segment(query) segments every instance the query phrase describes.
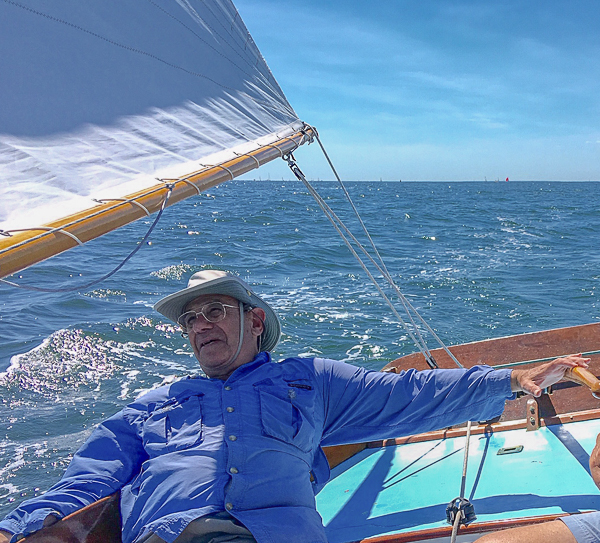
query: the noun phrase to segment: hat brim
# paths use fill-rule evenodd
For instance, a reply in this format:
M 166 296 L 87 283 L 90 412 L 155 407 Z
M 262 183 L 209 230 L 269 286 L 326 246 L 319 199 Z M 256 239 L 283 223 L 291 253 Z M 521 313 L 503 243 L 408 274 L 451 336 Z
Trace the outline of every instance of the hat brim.
M 184 311 L 185 306 L 198 297 L 207 294 L 217 294 L 230 296 L 246 304 L 263 309 L 266 315 L 264 325 L 265 329 L 262 336 L 261 349 L 265 351 L 272 351 L 278 343 L 281 333 L 280 323 L 273 309 L 263 300 L 251 291 L 245 283 L 237 277 L 229 275 L 208 281 L 202 284 L 189 287 L 167 296 L 156 303 L 154 309 L 175 323 Z

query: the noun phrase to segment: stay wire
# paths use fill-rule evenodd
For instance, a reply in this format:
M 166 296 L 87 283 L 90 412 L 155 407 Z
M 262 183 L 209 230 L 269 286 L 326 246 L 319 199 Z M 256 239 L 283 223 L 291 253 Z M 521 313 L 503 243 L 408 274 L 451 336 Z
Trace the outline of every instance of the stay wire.
M 160 209 L 155 219 L 142 239 L 124 260 L 111 271 L 103 276 L 88 283 L 74 287 L 69 287 L 53 289 L 20 284 L 10 281 L 4 279 L 0 279 L 2 283 L 25 290 L 39 292 L 54 293 L 73 292 L 86 289 L 99 283 L 107 279 L 117 273 L 140 249 L 148 239 L 161 218 L 174 187 L 174 184 L 166 184 L 167 192 L 163 201 Z
M 284 156 L 284 157 L 296 177 L 303 182 L 305 186 L 321 208 L 359 264 L 363 269 L 378 291 L 390 308 L 395 316 L 403 326 L 413 341 L 417 346 L 426 359 L 430 359 L 423 350 L 427 348 L 416 338 L 411 329 L 395 308 L 394 304 L 384 292 L 361 258 L 342 231 L 342 228 L 346 233 L 357 245 L 365 255 L 380 272 L 383 273 L 381 269 L 361 243 L 355 237 L 335 213 L 306 179 L 304 175 L 297 165 L 292 155 L 290 154 Z M 336 219 L 340 225 L 336 224 Z
M 353 209 L 358 220 L 382 266 L 379 266 L 360 242 L 344 224 L 342 220 L 338 217 L 317 192 L 304 177 L 303 181 L 313 196 L 317 201 L 321 207 L 325 206 L 331 214 L 367 257 L 388 282 L 390 284 L 395 287 L 395 285 L 375 244 L 367 228 L 335 168 L 319 137 L 318 132 L 313 126 L 305 125 L 312 130 L 319 144 L 321 149 L 333 172 L 345 195 Z M 435 368 L 437 364 L 430 352 L 425 341 L 420 332 L 413 318 L 409 308 L 418 316 L 425 325 L 424 321 L 397 287 L 396 292 L 400 299 L 407 315 L 415 332 L 419 339 L 417 340 L 413 335 L 410 329 L 404 321 L 398 314 L 390 301 L 387 301 L 394 313 L 403 325 L 425 358 L 430 367 Z M 376 280 L 370 275 L 372 282 L 377 285 Z
M 360 243 L 346 228 L 343 223 L 306 179 L 303 175 L 302 180 L 319 204 L 342 238 L 360 264 L 397 317 L 407 330 L 425 357 L 425 352 L 429 355 L 429 359 L 433 360 L 424 340 L 412 318 L 409 307 L 443 348 L 451 357 L 460 368 L 464 367 L 449 350 L 437 335 L 422 318 L 418 312 L 403 295 L 393 280 L 367 228 L 327 153 L 320 139 L 317 131 L 313 128 L 318 143 L 337 180 L 340 185 L 375 253 L 382 266 L 377 264 Z M 342 226 L 381 273 L 396 292 L 402 302 L 420 341 L 416 341 L 408 329 L 406 324 L 398 314 L 390 300 L 383 292 L 354 249 L 349 243 L 331 217 L 336 217 Z M 470 440 L 472 424 L 470 420 L 467 425 L 466 439 L 461 480 L 460 499 L 464 499 L 466 484 Z M 462 518 L 464 513 L 459 509 L 452 527 L 451 543 L 455 543 Z
M 364 247 L 349 230 L 339 218 L 314 189 L 307 180 L 304 180 L 304 184 L 320 206 L 334 226 L 351 252 L 375 286 L 399 321 L 404 327 L 411 338 L 417 347 L 427 360 L 432 360 L 431 355 L 427 355 L 428 350 L 424 342 L 418 340 L 413 334 L 412 330 L 399 314 L 393 304 L 381 289 L 377 281 L 369 271 L 360 257 L 356 252 L 340 229 L 344 229 L 346 233 L 357 245 L 360 249 L 376 268 L 379 272 L 383 274 L 381 269 Z M 410 314 L 406 313 L 413 324 L 414 330 L 414 322 Z M 340 228 L 336 225 L 334 219 L 338 221 Z
M 465 448 L 463 462 L 463 468 L 461 480 L 461 486 L 459 498 L 461 504 L 464 499 L 466 487 L 466 481 L 468 464 L 469 450 L 472 422 L 468 420 L 466 435 Z M 453 524 L 450 543 L 455 543 L 457 536 L 459 527 L 464 516 L 463 512 L 460 508 L 457 512 L 455 520 Z
M 412 329 L 408 325 L 400 316 L 397 312 L 391 301 L 383 293 L 376 280 L 368 271 L 365 267 L 364 263 L 356 253 L 351 246 L 340 229 L 344 229 L 346 233 L 356 244 L 364 254 L 389 283 L 393 285 L 393 281 L 385 273 L 361 243 L 344 224 L 343 222 L 310 184 L 294 162 L 294 167 L 288 162 L 290 167 L 298 179 L 302 181 L 336 229 L 363 269 L 367 274 L 393 312 L 405 329 L 415 344 L 432 368 L 437 366 L 422 337 L 419 333 L 416 325 L 409 311 L 408 306 L 420 317 L 416 311 L 404 297 L 402 293 L 396 288 L 397 293 L 403 303 L 405 309 L 412 325 Z M 413 335 L 412 330 L 417 330 L 419 336 L 419 340 Z M 336 226 L 334 219 L 339 223 L 340 227 Z
M 381 265 L 381 272 L 384 277 L 396 292 L 403 305 L 415 332 L 419 338 L 424 351 L 427 355 L 424 354 L 430 365 L 437 366 L 433 357 L 430 352 L 422 335 L 412 316 L 414 313 L 420 321 L 433 336 L 435 338 L 435 333 L 428 325 L 397 287 L 386 266 L 384 261 L 377 248 L 349 193 L 337 172 L 325 148 L 320 139 L 317 131 L 313 128 L 318 143 L 339 184 L 343 191 L 355 214 Z M 441 344 L 439 338 L 435 339 Z M 457 360 L 454 361 L 461 367 Z
M 441 339 L 406 298 L 395 283 L 388 270 L 367 228 L 334 166 L 324 146 L 321 141 L 317 131 L 314 127 L 310 127 L 314 132 L 318 143 L 336 179 L 340 185 L 375 253 L 381 264 L 381 267 L 376 264 L 365 249 L 361 247 L 363 251 L 370 259 L 396 293 L 402 303 L 414 329 L 420 340 L 417 345 L 428 361 L 435 362 L 412 316 L 414 314 L 421 323 L 455 363 L 459 367 L 464 367 L 450 351 Z M 356 239 L 352 236 L 356 243 L 359 243 Z

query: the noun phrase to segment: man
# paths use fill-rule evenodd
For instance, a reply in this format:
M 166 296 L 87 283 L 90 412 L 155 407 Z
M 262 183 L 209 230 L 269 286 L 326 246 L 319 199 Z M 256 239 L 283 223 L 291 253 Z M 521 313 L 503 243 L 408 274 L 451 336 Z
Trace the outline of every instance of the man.
M 314 495 L 329 478 L 329 467 L 321 446 L 367 441 L 434 430 L 473 419 L 491 420 L 502 412 L 505 400 L 521 389 L 539 396 L 542 388 L 560 380 L 567 368 L 586 365 L 588 360 L 573 355 L 530 370 L 494 370 L 485 366 L 464 370 L 409 371 L 397 375 L 366 370 L 331 360 L 294 357 L 275 364 L 269 355 L 280 337 L 280 324 L 272 308 L 237 277 L 218 270 L 198 272 L 191 277 L 188 287 L 157 302 L 155 309 L 181 326 L 206 377 L 191 377 L 149 392 L 97 427 L 73 459 L 60 482 L 39 497 L 24 502 L 1 523 L 5 541 L 34 530 L 120 489 L 124 543 L 204 543 L 234 541 L 241 543 L 323 543 L 327 541 L 320 517 L 316 511 Z
M 600 512 L 594 512 L 564 517 L 554 521 L 496 532 L 477 539 L 475 543 L 519 543 L 523 542 L 532 543 L 596 543 L 600 541 Z M 595 447 L 590 456 L 589 461 L 591 476 L 600 490 L 600 436 L 598 434 Z

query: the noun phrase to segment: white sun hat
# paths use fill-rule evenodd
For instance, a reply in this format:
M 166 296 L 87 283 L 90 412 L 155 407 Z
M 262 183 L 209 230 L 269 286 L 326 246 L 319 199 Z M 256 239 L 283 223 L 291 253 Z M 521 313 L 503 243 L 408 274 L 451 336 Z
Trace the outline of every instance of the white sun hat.
M 263 309 L 266 315 L 260 348 L 265 351 L 272 351 L 278 343 L 281 332 L 280 322 L 274 311 L 267 303 L 254 293 L 244 281 L 228 272 L 220 270 L 203 270 L 192 275 L 186 288 L 167 296 L 156 303 L 154 309 L 177 324 L 179 318 L 184 312 L 186 305 L 201 295 L 208 294 L 215 294 L 231 296 L 245 304 Z

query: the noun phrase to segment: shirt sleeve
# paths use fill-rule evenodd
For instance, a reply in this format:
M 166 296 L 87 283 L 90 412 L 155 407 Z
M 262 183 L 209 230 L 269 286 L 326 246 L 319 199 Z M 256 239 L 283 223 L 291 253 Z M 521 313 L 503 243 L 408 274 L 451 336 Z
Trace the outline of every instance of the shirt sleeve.
M 390 438 L 436 430 L 471 420 L 489 420 L 501 414 L 504 408 L 505 400 L 513 397 L 510 386 L 510 370 L 495 370 L 488 366 L 475 366 L 469 369 L 409 370 L 398 374 L 370 371 L 337 361 L 322 359 L 314 359 L 315 369 L 322 384 L 325 407 L 325 418 L 322 445 L 326 446 Z
M 74 456 L 61 480 L 42 495 L 26 501 L 8 515 L 0 524 L 0 528 L 16 535 L 27 535 L 42 528 L 44 521 L 49 514 L 62 518 L 118 490 L 138 473 L 141 465 L 147 458 L 141 439 L 142 414 L 129 406 L 100 424 Z

